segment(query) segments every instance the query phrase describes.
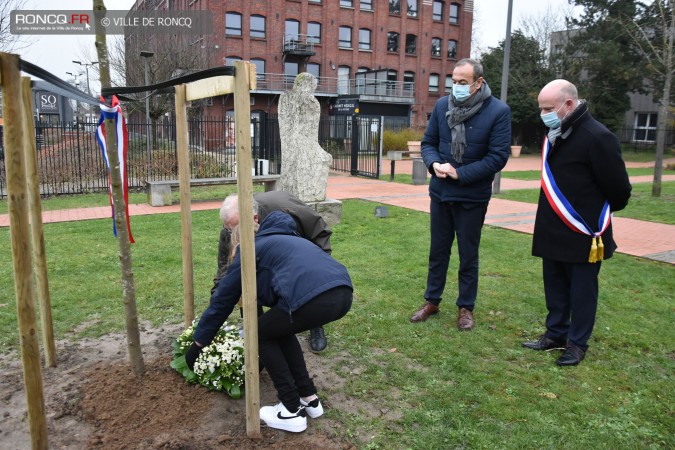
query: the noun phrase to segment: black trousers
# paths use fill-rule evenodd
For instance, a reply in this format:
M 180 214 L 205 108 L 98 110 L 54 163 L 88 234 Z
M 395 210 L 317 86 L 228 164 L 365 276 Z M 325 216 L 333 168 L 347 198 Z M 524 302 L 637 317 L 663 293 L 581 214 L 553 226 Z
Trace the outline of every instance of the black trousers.
M 430 232 L 431 232 L 427 286 L 424 296 L 426 300 L 436 305 L 440 303 L 445 287 L 452 245 L 456 234 L 457 238 L 459 258 L 457 306 L 473 310 L 477 296 L 479 260 L 479 247 L 482 228 L 489 203 L 447 202 L 439 202 L 432 198 L 430 206 Z
M 342 318 L 350 310 L 352 303 L 352 288 L 342 286 L 325 292 L 311 300 L 296 311 L 291 316 L 277 307 L 273 307 L 260 316 L 258 322 L 258 331 L 260 363 L 266 368 L 272 380 L 280 400 L 290 412 L 295 412 L 300 406 L 300 397 L 306 397 L 316 394 L 317 390 L 308 373 L 301 346 L 296 337 L 296 333 L 303 332 Z
M 598 279 L 601 263 L 566 263 L 543 258 L 543 275 L 546 304 L 548 311 L 546 322 L 546 336 L 551 339 L 558 340 L 566 338 L 572 343 L 580 347 L 585 351 L 588 347 L 587 343 L 592 333 L 595 323 L 598 299 Z

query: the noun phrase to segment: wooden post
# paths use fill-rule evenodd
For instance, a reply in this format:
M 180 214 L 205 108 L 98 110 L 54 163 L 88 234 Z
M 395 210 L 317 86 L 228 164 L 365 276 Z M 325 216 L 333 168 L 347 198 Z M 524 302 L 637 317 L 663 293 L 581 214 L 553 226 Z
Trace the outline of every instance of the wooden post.
M 192 233 L 191 210 L 190 177 L 189 141 L 188 136 L 186 101 L 186 86 L 182 84 L 175 87 L 176 129 L 177 153 L 179 178 L 181 225 L 182 259 L 184 294 L 184 312 L 185 328 L 189 327 L 194 319 L 194 284 L 193 261 Z
M 44 235 L 40 195 L 40 189 L 37 166 L 35 132 L 32 102 L 31 79 L 23 76 L 22 81 L 24 134 L 27 142 L 25 147 L 26 167 L 31 222 L 32 240 L 38 303 L 39 305 L 43 348 L 45 355 L 45 362 L 48 367 L 56 367 L 56 353 L 48 278 Z
M 9 214 L 19 333 L 20 339 L 32 449 L 48 449 L 48 438 L 46 422 L 39 348 L 37 336 L 36 315 L 33 303 L 33 279 L 29 232 L 30 230 L 27 191 L 25 153 L 26 139 L 34 139 L 34 136 L 27 136 L 22 125 L 24 118 L 19 70 L 19 56 L 0 52 L 0 85 L 2 89 L 3 114 L 5 127 L 4 138 Z
M 261 439 L 259 410 L 260 406 L 259 374 L 258 365 L 258 338 L 256 276 L 256 264 L 255 260 L 253 204 L 252 183 L 252 161 L 250 127 L 250 85 L 251 75 L 250 62 L 235 61 L 235 84 L 234 101 L 236 138 L 237 179 L 241 242 L 240 246 L 244 335 L 244 359 L 246 363 L 245 383 L 246 405 L 246 427 L 249 438 Z M 251 79 L 255 80 L 255 70 Z

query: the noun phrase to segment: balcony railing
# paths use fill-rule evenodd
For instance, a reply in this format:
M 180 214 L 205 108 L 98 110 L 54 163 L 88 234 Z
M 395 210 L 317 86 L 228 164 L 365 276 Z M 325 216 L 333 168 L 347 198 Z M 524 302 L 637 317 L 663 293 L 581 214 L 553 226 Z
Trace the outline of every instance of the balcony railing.
M 343 95 L 385 97 L 408 100 L 414 99 L 414 82 L 408 82 L 360 79 L 345 80 L 332 77 L 317 77 L 317 87 L 314 95 L 325 96 L 334 96 Z M 292 90 L 296 75 L 288 75 L 276 73 L 258 73 L 256 79 L 256 92 L 266 92 L 281 93 L 285 91 Z
M 302 56 L 311 56 L 315 54 L 314 48 L 314 44 L 319 42 L 319 38 L 315 36 L 295 34 L 286 34 L 283 39 L 283 53 L 286 54 Z

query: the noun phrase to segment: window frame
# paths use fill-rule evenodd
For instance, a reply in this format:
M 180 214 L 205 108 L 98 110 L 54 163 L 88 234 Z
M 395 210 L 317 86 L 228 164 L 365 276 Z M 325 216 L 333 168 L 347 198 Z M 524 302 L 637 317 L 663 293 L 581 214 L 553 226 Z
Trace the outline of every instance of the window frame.
M 362 28 L 360 29 L 359 30 L 359 40 L 358 49 L 361 50 L 368 51 L 372 51 L 372 30 L 366 28 Z M 367 35 L 367 42 L 363 41 L 362 39 L 362 33 L 364 34 L 363 35 Z
M 446 42 L 448 42 L 447 58 L 452 59 L 457 59 L 457 51 L 458 43 L 455 39 L 450 39 Z M 453 55 L 451 55 L 451 49 L 455 49 Z
M 407 55 L 415 55 L 417 54 L 416 50 L 417 44 L 417 36 L 414 34 L 406 34 L 405 53 Z M 411 45 L 412 47 L 412 51 L 410 51 Z M 412 38 L 412 41 L 410 41 L 410 38 Z
M 360 0 L 360 10 L 365 11 L 374 11 L 373 4 L 373 0 Z
M 440 75 L 437 73 L 430 73 L 429 78 L 429 92 L 438 94 L 439 92 Z M 431 83 L 433 79 L 435 79 L 435 83 Z
M 430 51 L 431 57 L 435 57 L 440 58 L 442 54 L 442 38 L 436 37 L 432 37 L 431 42 L 431 47 Z M 434 44 L 436 40 L 437 44 L 437 48 Z M 435 53 L 435 52 L 436 47 L 437 49 L 437 53 Z
M 435 0 L 433 1 L 432 12 L 432 20 L 442 22 L 443 18 L 444 2 L 440 0 Z M 437 6 L 440 6 L 440 12 L 437 14 L 436 12 Z
M 632 142 L 647 143 L 654 143 L 656 140 L 656 136 L 658 120 L 658 112 L 635 112 L 635 118 Z M 644 125 L 640 125 L 640 118 L 646 118 Z M 642 139 L 638 139 L 638 133 L 643 135 Z M 653 139 L 650 139 L 650 134 Z M 653 119 L 653 126 L 652 123 L 652 117 Z
M 312 43 L 316 45 L 321 44 L 322 36 L 322 25 L 321 23 L 312 21 L 307 23 L 307 37 L 308 35 L 307 41 L 308 43 Z M 319 32 L 318 36 L 314 34 L 311 33 L 309 28 L 311 24 L 312 25 L 318 26 L 318 30 Z
M 419 15 L 419 7 L 418 0 L 405 0 L 406 2 L 407 7 L 406 8 L 406 16 L 409 17 L 417 18 Z
M 451 3 L 448 11 L 448 15 L 449 23 L 454 25 L 458 25 L 460 20 L 461 9 L 461 5 L 457 3 Z M 456 16 L 453 16 L 453 9 L 456 9 Z M 454 17 L 456 20 L 452 21 Z
M 353 30 L 352 27 L 344 26 L 339 26 L 338 39 L 338 48 L 342 48 L 351 49 L 353 44 L 352 33 Z M 349 34 L 349 40 L 348 42 L 349 46 L 344 46 L 343 43 L 348 41 L 343 40 L 342 36 L 342 32 L 348 30 Z
M 226 12 L 225 23 L 225 36 L 243 36 L 243 23 L 242 14 L 234 11 L 229 11 L 231 12 Z M 233 19 L 238 18 L 239 28 L 233 27 L 229 19 L 231 18 Z M 238 35 L 237 33 L 227 32 L 230 30 L 237 30 L 239 31 Z
M 250 24 L 249 31 L 249 35 L 251 38 L 262 39 L 266 39 L 266 17 L 258 14 L 254 14 L 256 15 L 251 15 L 249 20 Z M 260 29 L 254 29 L 253 23 L 254 19 L 262 19 L 262 26 L 263 24 L 262 32 L 262 36 L 258 35 L 254 35 L 254 30 L 256 33 L 260 33 Z
M 399 52 L 400 50 L 400 34 L 397 32 L 388 32 L 387 35 L 387 51 L 390 52 Z M 392 37 L 395 37 L 395 48 L 392 47 L 394 46 L 390 46 Z

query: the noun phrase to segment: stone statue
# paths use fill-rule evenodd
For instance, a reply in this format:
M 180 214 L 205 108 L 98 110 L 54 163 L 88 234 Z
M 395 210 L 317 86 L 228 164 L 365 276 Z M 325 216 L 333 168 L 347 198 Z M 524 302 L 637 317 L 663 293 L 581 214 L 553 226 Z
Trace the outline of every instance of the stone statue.
M 328 174 L 332 161 L 332 156 L 321 147 L 318 142 L 318 136 L 320 113 L 320 104 L 313 94 L 317 85 L 317 79 L 310 73 L 300 73 L 295 80 L 293 90 L 281 94 L 278 107 L 282 165 L 279 189 L 290 192 L 305 202 L 320 202 L 325 200 Z

